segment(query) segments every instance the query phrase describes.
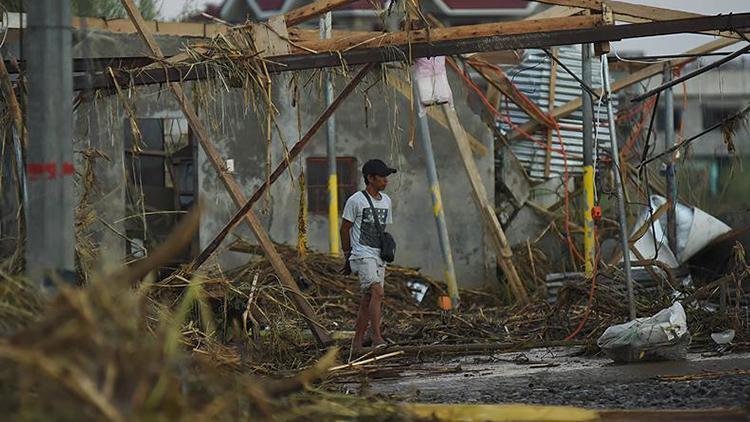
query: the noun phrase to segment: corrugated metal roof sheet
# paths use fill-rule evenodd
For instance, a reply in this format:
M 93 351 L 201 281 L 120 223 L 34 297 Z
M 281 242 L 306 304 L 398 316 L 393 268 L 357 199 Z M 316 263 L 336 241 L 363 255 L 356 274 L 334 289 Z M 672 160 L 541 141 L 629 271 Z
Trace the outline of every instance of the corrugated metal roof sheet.
M 541 50 L 526 50 L 521 64 L 507 71 L 507 75 L 525 95 L 544 111 L 549 110 L 549 87 L 552 60 Z M 547 137 L 546 131 L 541 130 L 531 135 L 537 142 L 525 138 L 511 142 L 511 148 L 532 179 L 544 180 Z M 582 109 L 558 120 L 561 126 L 560 132 L 567 158 L 568 174 L 582 174 L 582 149 Z M 554 107 L 558 107 L 581 96 L 582 90 L 578 82 L 560 66 L 557 66 L 557 76 Z M 609 148 L 609 129 L 606 106 L 595 98 L 594 115 L 600 122 L 595 127 L 595 135 L 600 147 Z M 565 46 L 558 49 L 558 59 L 577 75 L 582 75 L 581 51 L 580 46 Z M 566 160 L 561 150 L 558 136 L 553 133 L 550 166 L 550 176 L 563 175 Z M 528 115 L 511 102 L 504 103 L 501 111 L 506 112 L 514 125 L 520 126 L 528 121 Z M 593 88 L 600 88 L 602 84 L 600 60 L 596 57 L 592 60 Z M 499 121 L 498 126 L 504 132 L 509 132 L 511 128 L 506 122 Z

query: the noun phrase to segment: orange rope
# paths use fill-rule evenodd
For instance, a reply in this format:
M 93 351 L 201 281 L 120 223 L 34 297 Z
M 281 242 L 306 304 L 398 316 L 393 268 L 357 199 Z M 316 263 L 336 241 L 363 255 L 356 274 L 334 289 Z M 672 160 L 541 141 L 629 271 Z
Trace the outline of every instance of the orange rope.
M 518 126 L 513 123 L 511 118 L 499 112 L 489 101 L 478 86 L 474 83 L 466 73 L 459 68 L 451 59 L 447 61 L 453 71 L 461 77 L 465 84 L 471 88 L 480 98 L 483 103 L 492 111 L 495 116 L 503 120 L 508 126 L 522 134 L 525 138 L 542 147 L 547 151 L 552 151 L 561 153 L 563 157 L 564 173 L 563 172 L 564 194 L 564 202 L 565 206 L 564 213 L 564 225 L 568 247 L 571 254 L 581 262 L 584 260 L 582 256 L 575 246 L 570 233 L 570 217 L 568 183 L 569 178 L 568 165 L 568 157 L 560 130 L 560 126 L 557 121 L 553 121 L 556 134 L 560 145 L 560 149 L 553 149 L 545 143 L 540 142 L 524 131 Z

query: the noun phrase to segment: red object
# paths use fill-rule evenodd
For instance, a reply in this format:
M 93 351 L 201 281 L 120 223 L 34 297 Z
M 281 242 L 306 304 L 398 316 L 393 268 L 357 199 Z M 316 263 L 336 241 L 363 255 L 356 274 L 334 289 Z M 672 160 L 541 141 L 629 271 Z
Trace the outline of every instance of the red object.
M 74 167 L 72 163 L 68 162 L 64 162 L 60 168 L 60 173 L 58 173 L 58 166 L 56 162 L 48 162 L 46 163 L 28 163 L 26 167 L 27 174 L 31 181 L 35 181 L 45 177 L 46 180 L 53 180 L 60 176 L 70 176 L 74 175 Z
M 602 215 L 602 211 L 600 206 L 593 206 L 591 210 L 592 219 L 597 222 L 601 221 Z

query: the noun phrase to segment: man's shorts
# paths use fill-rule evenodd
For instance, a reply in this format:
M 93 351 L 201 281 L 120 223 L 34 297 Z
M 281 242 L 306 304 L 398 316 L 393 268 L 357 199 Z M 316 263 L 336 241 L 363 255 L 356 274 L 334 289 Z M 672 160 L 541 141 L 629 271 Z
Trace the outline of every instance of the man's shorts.
M 363 294 L 369 293 L 371 287 L 377 283 L 384 287 L 385 267 L 385 263 L 380 259 L 369 257 L 362 258 L 354 258 L 350 259 L 350 265 L 353 273 L 359 276 L 360 289 Z

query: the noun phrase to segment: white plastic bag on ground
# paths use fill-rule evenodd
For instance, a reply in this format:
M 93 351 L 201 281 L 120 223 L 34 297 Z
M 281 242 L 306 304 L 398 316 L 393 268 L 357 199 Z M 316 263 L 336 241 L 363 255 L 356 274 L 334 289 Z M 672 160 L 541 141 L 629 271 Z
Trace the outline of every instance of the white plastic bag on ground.
M 687 328 L 686 315 L 682 305 L 677 301 L 670 307 L 662 310 L 651 317 L 637 319 L 624 324 L 616 325 L 609 327 L 596 342 L 607 356 L 617 362 L 629 362 L 651 360 L 681 360 L 686 358 L 691 338 Z

